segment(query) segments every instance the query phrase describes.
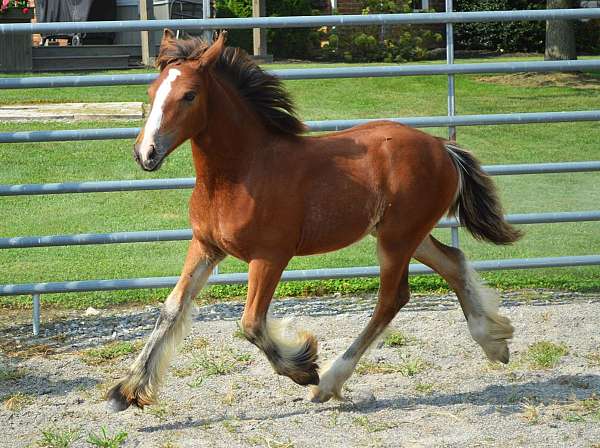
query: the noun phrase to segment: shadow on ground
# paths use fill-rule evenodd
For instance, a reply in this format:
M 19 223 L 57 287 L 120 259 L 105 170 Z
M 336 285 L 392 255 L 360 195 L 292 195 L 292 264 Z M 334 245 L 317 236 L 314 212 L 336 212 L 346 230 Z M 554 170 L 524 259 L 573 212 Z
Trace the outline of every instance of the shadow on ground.
M 600 375 L 561 375 L 542 381 L 531 381 L 523 383 L 489 385 L 484 390 L 454 393 L 437 393 L 427 396 L 403 396 L 392 399 L 367 399 L 362 401 L 332 402 L 321 405 L 315 405 L 317 409 L 306 408 L 290 412 L 280 413 L 262 413 L 260 408 L 255 414 L 235 416 L 240 420 L 284 419 L 304 414 L 329 412 L 334 410 L 367 414 L 375 413 L 379 411 L 396 409 L 406 411 L 429 407 L 437 409 L 459 405 L 473 405 L 481 408 L 480 415 L 487 415 L 493 413 L 512 414 L 521 413 L 523 400 L 527 399 L 539 404 L 567 404 L 576 399 L 587 399 L 600 389 Z M 232 418 L 224 415 L 219 417 L 211 417 L 181 421 L 140 428 L 139 432 L 150 432 L 176 430 L 198 427 Z

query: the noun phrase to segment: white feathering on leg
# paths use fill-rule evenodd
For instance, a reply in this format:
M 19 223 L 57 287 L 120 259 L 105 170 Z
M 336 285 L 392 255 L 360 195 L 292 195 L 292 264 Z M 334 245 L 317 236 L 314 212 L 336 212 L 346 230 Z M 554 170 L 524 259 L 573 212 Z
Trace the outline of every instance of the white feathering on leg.
M 270 340 L 278 349 L 282 359 L 282 367 L 286 369 L 293 370 L 296 366 L 293 361 L 295 356 L 300 352 L 307 339 L 314 337 L 306 331 L 298 331 L 292 328 L 291 323 L 291 318 L 281 319 L 276 319 L 268 317 L 266 323 L 266 330 L 267 336 Z
M 345 359 L 342 355 L 326 365 L 320 373 L 320 378 L 319 385 L 315 386 L 311 386 L 309 399 L 314 402 L 325 402 L 332 398 L 340 400 L 344 399 L 341 392 L 344 383 L 352 374 L 356 365 L 357 359 Z
M 464 271 L 466 291 L 476 309 L 476 313 L 468 316 L 468 328 L 474 340 L 480 344 L 487 356 L 492 361 L 508 362 L 509 355 L 507 341 L 512 338 L 514 330 L 508 318 L 499 314 L 499 297 L 493 290 L 485 286 L 477 274 L 470 265 L 464 264 Z

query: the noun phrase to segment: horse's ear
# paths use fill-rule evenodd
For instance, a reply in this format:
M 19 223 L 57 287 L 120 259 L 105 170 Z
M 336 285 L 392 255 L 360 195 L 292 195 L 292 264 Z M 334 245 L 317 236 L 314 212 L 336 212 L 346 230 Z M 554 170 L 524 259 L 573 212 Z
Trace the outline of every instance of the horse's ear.
M 224 49 L 227 36 L 227 31 L 221 31 L 216 41 L 205 51 L 200 60 L 200 65 L 207 67 L 212 65 L 218 60 L 222 53 Z
M 163 31 L 163 35 L 161 41 L 161 47 L 162 47 L 169 42 L 175 39 L 175 34 L 171 29 L 165 28 Z

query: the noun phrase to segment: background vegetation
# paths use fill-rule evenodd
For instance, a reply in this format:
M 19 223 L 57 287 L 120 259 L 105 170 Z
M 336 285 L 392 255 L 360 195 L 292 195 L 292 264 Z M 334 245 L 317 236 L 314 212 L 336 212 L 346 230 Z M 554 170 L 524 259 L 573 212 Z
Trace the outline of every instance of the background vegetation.
M 340 27 L 324 27 L 317 29 L 272 29 L 268 31 L 268 51 L 277 59 L 294 59 L 355 62 L 400 62 L 444 58 L 444 52 L 439 50 L 444 47 L 444 25 L 396 25 L 392 26 Z M 483 51 L 501 53 L 533 52 L 544 53 L 546 23 L 542 21 L 523 21 L 519 22 L 496 22 L 455 24 L 455 49 L 465 51 Z M 546 0 L 456 0 L 454 7 L 455 11 L 475 11 L 532 10 L 546 8 Z M 600 20 L 576 21 L 575 30 L 578 55 L 597 54 L 600 50 Z M 282 0 L 267 3 L 267 16 L 286 16 L 320 14 L 311 0 Z M 362 14 L 387 13 L 414 13 L 412 0 L 362 0 Z M 252 0 L 216 0 L 217 17 L 250 17 L 252 13 Z M 252 51 L 252 30 L 230 30 L 230 44 L 244 48 L 248 51 Z
M 485 50 L 508 53 L 521 52 L 531 52 L 544 53 L 546 25 L 546 21 L 522 21 L 515 22 L 462 23 L 454 25 L 455 37 L 455 45 L 458 50 Z M 455 11 L 492 11 L 515 10 L 534 10 L 546 8 L 546 0 L 455 0 Z M 600 49 L 600 20 L 588 20 L 586 21 L 575 21 L 575 30 L 578 54 L 597 54 Z

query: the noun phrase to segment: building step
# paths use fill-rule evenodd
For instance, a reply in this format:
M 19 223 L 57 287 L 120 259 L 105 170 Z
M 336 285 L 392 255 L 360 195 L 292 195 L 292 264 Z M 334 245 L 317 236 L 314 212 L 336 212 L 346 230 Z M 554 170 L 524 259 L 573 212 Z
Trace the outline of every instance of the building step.
M 126 55 L 141 57 L 141 45 L 134 45 L 116 44 L 114 45 L 93 45 L 71 46 L 45 46 L 33 47 L 33 53 L 34 57 L 81 56 L 98 56 L 121 55 L 128 54 Z
M 34 52 L 33 61 L 33 71 L 59 71 L 82 70 L 122 69 L 129 68 L 130 54 L 117 55 L 95 56 L 67 56 L 37 56 Z
M 144 104 L 141 102 L 107 102 L 105 103 L 50 103 L 0 106 L 0 121 L 38 121 L 71 120 L 75 121 L 84 120 L 108 120 L 119 119 L 138 120 L 143 118 L 144 114 Z

